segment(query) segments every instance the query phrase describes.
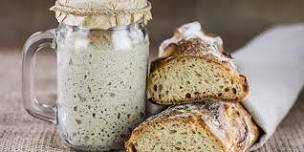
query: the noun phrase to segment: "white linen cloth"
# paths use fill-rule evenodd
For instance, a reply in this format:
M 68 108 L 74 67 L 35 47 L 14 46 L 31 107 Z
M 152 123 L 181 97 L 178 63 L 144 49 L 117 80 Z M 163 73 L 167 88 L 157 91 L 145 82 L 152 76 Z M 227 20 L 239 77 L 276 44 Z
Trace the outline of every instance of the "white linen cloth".
M 264 132 L 259 140 L 252 149 L 252 151 L 262 146 L 271 136 L 275 131 L 278 125 L 287 114 L 296 100 L 304 84 L 304 24 L 291 25 L 279 26 L 268 30 L 255 38 L 244 47 L 234 53 L 233 56 L 241 72 L 248 77 L 250 89 L 249 95 L 243 103 L 243 104 L 252 115 L 256 122 Z

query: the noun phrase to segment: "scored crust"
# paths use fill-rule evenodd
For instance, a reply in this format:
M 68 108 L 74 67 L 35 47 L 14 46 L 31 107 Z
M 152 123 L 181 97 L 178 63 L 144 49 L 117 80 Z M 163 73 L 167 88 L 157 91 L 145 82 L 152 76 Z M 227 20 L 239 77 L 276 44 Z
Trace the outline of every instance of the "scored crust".
M 213 43 L 207 42 L 199 38 L 191 38 L 186 40 L 182 40 L 177 43 L 172 43 L 167 46 L 164 50 L 164 55 L 161 57 L 168 57 L 176 55 L 180 55 L 197 56 L 205 57 L 206 56 L 213 59 L 217 60 L 223 63 L 223 64 L 227 64 L 232 69 L 236 70 L 236 68 L 232 60 L 232 56 L 228 53 L 224 51 L 223 47 Z
M 157 64 L 158 61 L 175 56 L 189 56 L 207 58 L 216 62 L 220 64 L 224 64 L 228 66 L 228 68 L 237 71 L 237 70 L 232 60 L 233 59 L 231 55 L 223 50 L 223 48 L 218 46 L 214 44 L 210 44 L 209 42 L 206 42 L 199 38 L 191 38 L 187 40 L 182 40 L 176 44 L 177 43 L 172 43 L 167 46 L 164 50 L 164 55 L 158 59 L 151 63 L 153 67 L 153 64 Z M 154 68 L 150 68 L 155 70 L 156 66 L 155 65 Z
M 259 134 L 259 130 L 253 121 L 251 117 L 243 107 L 238 103 L 214 102 L 206 102 L 202 104 L 191 104 L 182 105 L 171 107 L 159 114 L 151 117 L 137 127 L 132 132 L 125 141 L 125 147 L 128 152 L 142 152 L 136 150 L 136 143 L 141 139 L 140 136 L 143 136 L 146 131 L 150 132 L 154 129 L 156 129 L 152 127 L 158 124 L 170 123 L 172 121 L 178 122 L 180 124 L 185 123 L 194 125 L 198 128 L 202 129 L 206 131 L 208 135 L 208 140 L 210 140 L 217 144 L 217 147 L 221 147 L 222 152 L 244 152 L 250 148 L 254 143 L 257 139 Z M 150 141 L 151 144 L 156 144 L 155 141 Z M 148 139 L 148 136 L 143 138 Z

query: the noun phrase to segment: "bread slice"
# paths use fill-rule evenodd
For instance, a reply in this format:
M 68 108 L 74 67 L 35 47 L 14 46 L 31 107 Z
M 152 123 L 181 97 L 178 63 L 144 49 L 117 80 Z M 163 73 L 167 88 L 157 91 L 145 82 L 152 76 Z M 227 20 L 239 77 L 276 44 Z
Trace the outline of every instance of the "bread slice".
M 190 103 L 194 101 L 198 102 L 211 99 L 212 100 L 235 101 L 242 101 L 248 93 L 248 84 L 245 76 L 239 74 L 231 60 L 227 55 L 218 51 L 214 52 L 210 52 L 209 44 L 198 38 L 193 38 L 188 40 L 183 40 L 176 44 L 172 44 L 168 46 L 165 52 L 170 52 L 170 56 L 156 60 L 152 63 L 148 81 L 147 91 L 148 97 L 156 103 L 168 105 L 173 104 L 179 104 Z
M 215 102 L 206 102 L 202 104 L 192 104 L 180 105 L 173 107 L 171 107 L 159 114 L 148 119 L 133 130 L 131 135 L 125 140 L 125 147 L 127 152 L 244 152 L 250 148 L 254 143 L 258 137 L 259 131 L 249 115 L 239 103 Z

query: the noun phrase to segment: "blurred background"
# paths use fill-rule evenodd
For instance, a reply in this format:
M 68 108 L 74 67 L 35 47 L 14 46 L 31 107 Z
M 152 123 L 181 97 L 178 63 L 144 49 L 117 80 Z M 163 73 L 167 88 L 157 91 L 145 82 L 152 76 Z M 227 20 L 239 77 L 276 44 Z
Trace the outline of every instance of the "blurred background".
M 209 32 L 216 33 L 224 39 L 224 43 L 226 50 L 230 52 L 241 47 L 253 37 L 267 28 L 277 24 L 285 24 L 304 21 L 304 0 L 215 0 L 151 0 L 153 7 L 153 20 L 149 25 L 149 30 L 152 46 L 151 56 L 156 56 L 156 49 L 162 40 L 170 36 L 173 30 L 182 24 L 196 20 L 200 21 L 205 29 Z M 49 7 L 53 5 L 56 0 L 0 0 L 0 45 L 1 51 L 8 50 L 7 48 L 13 48 L 20 49 L 27 38 L 34 32 L 56 27 L 57 23 L 54 17 L 54 13 L 49 11 Z

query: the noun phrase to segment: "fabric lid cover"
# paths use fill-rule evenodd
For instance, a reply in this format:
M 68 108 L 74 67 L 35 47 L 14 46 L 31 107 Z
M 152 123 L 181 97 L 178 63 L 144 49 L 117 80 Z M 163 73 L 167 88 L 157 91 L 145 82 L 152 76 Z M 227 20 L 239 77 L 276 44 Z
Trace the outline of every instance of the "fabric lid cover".
M 146 24 L 152 17 L 150 10 L 151 10 L 151 4 L 146 0 L 57 0 L 54 6 L 49 9 L 56 13 L 56 18 L 58 22 L 68 24 L 66 25 L 81 26 L 86 28 L 99 29 L 108 29 L 114 27 L 132 24 L 138 22 L 142 22 Z

